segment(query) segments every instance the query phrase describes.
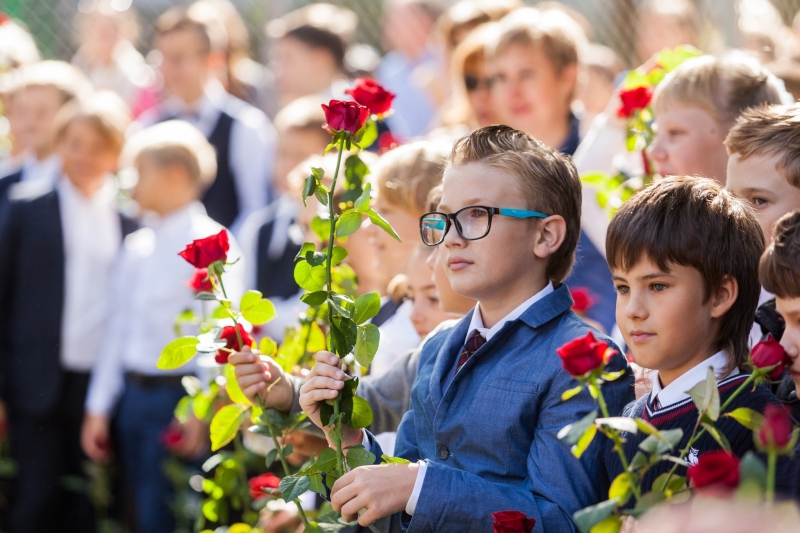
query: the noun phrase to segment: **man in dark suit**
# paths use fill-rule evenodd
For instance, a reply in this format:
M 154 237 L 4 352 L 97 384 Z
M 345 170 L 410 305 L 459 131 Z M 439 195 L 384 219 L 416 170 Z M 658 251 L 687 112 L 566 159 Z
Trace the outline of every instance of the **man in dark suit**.
M 64 489 L 63 476 L 82 476 L 85 458 L 80 445 L 80 434 L 86 390 L 107 314 L 106 307 L 107 282 L 124 236 L 135 228 L 133 222 L 123 218 L 115 208 L 117 190 L 109 175 L 115 169 L 129 119 L 126 107 L 115 95 L 98 93 L 90 103 L 76 104 L 61 116 L 62 120 L 57 126 L 57 147 L 63 162 L 63 174 L 55 186 L 32 192 L 10 202 L 0 233 L 0 399 L 8 413 L 12 456 L 19 466 L 10 514 L 11 532 L 29 533 L 46 531 L 93 532 L 94 514 L 87 496 Z

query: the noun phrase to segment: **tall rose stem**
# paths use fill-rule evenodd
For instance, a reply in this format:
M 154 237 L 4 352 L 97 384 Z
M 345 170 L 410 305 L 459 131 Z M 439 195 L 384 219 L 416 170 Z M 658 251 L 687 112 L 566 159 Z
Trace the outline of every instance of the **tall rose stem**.
M 607 428 L 606 430 L 614 443 L 614 449 L 619 457 L 624 470 L 627 474 L 631 490 L 633 492 L 636 502 L 641 496 L 640 488 L 634 475 L 629 469 L 629 464 L 622 445 L 622 440 L 617 431 L 613 428 Z M 609 418 L 609 412 L 603 396 L 601 387 L 596 383 L 594 387 L 601 412 L 605 418 Z
M 242 337 L 238 327 L 238 316 L 228 308 L 225 308 L 228 314 L 234 322 L 234 329 L 238 342 L 239 350 L 241 350 L 244 346 Z M 223 283 L 221 274 L 216 272 L 215 271 L 216 278 L 225 299 L 228 300 L 228 297 Z
M 767 502 L 770 503 L 774 502 L 775 494 L 776 471 L 778 454 L 774 449 L 770 449 L 768 453 L 768 457 L 766 485 L 766 490 L 765 497 Z

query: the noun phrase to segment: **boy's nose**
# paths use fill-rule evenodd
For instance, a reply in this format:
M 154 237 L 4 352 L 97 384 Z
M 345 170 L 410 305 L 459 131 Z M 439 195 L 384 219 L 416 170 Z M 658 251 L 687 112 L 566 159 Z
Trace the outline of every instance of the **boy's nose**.
M 662 138 L 658 135 L 656 135 L 652 143 L 647 149 L 647 153 L 651 159 L 658 162 L 662 162 L 666 160 L 666 152 L 663 146 L 663 142 Z

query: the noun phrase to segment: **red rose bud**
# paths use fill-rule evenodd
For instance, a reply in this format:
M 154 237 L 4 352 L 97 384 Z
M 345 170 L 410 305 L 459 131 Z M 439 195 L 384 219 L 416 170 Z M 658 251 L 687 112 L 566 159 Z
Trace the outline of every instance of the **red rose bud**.
M 785 408 L 774 404 L 770 404 L 765 408 L 764 415 L 764 422 L 756 434 L 757 445 L 764 450 L 771 448 L 776 448 L 781 449 L 786 447 L 791 441 L 793 426 L 791 419 Z
M 194 271 L 193 275 L 188 284 L 188 285 L 195 293 L 204 292 L 213 292 L 213 287 L 206 268 L 199 268 Z
M 585 337 L 579 338 L 569 342 L 556 350 L 558 354 L 562 359 L 562 363 L 565 370 L 575 377 L 580 377 L 602 366 L 607 360 L 608 343 L 596 340 L 590 331 Z
M 367 107 L 370 113 L 376 115 L 382 115 L 388 112 L 391 108 L 392 102 L 395 94 L 386 90 L 386 89 L 374 80 L 370 78 L 360 78 L 355 80 L 355 84 L 352 89 L 348 89 L 344 92 L 351 96 L 357 103 Z
M 160 441 L 163 446 L 167 449 L 173 449 L 181 442 L 183 438 L 183 434 L 180 428 L 173 425 L 169 425 L 160 435 Z
M 689 467 L 687 475 L 688 480 L 693 484 L 695 488 L 701 488 L 713 485 L 721 485 L 730 488 L 737 488 L 739 481 L 739 459 L 727 452 L 723 451 L 712 451 L 701 455 L 695 465 Z
M 617 116 L 621 118 L 627 118 L 631 117 L 634 111 L 646 108 L 649 104 L 652 98 L 653 94 L 652 88 L 645 86 L 631 89 L 620 93 L 621 106 L 617 109 Z
M 233 326 L 225 326 L 220 334 L 220 338 L 226 342 L 226 347 L 228 350 L 239 351 L 245 346 L 252 346 L 254 341 L 245 330 L 243 324 L 237 324 L 237 328 L 239 332 L 238 336 Z M 219 349 L 215 357 L 215 361 L 220 364 L 224 364 L 226 363 L 231 352 L 223 349 Z M 242 340 L 243 346 L 239 344 L 239 339 L 240 335 Z
M 178 254 L 186 260 L 197 268 L 206 268 L 211 264 L 217 261 L 226 261 L 227 257 L 227 253 L 230 247 L 227 230 L 223 229 L 218 234 L 201 239 L 195 240 L 191 243 L 187 245 L 185 249 Z
M 769 372 L 768 377 L 774 381 L 779 380 L 788 361 L 784 348 L 769 334 L 766 339 L 756 344 L 751 351 L 751 360 L 754 367 L 762 369 L 775 365 L 780 365 Z
M 263 496 L 272 495 L 272 494 L 266 491 L 269 489 L 278 489 L 281 479 L 271 473 L 265 473 L 249 480 L 249 490 L 251 498 L 256 499 Z
M 493 520 L 493 533 L 530 533 L 535 525 L 536 519 L 528 518 L 524 513 L 517 511 L 503 511 L 490 514 Z
M 366 107 L 355 102 L 331 100 L 328 105 L 322 105 L 326 119 L 326 128 L 329 132 L 346 131 L 354 135 L 359 131 L 366 121 L 369 115 L 369 109 Z
M 577 287 L 569 289 L 574 302 L 572 306 L 572 310 L 578 313 L 584 313 L 590 309 L 595 303 L 595 299 L 587 287 Z

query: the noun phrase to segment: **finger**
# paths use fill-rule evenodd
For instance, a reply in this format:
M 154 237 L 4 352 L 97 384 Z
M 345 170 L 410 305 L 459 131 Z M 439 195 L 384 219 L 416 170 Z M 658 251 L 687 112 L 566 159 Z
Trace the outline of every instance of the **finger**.
M 326 362 L 318 362 L 311 370 L 309 377 L 318 376 L 324 376 L 340 380 L 344 380 L 346 375 L 338 366 L 331 365 Z
M 328 365 L 339 366 L 340 360 L 336 355 L 331 352 L 325 351 L 321 351 L 316 353 L 315 358 L 316 362 L 330 364 Z
M 383 512 L 382 512 L 379 505 L 376 505 L 372 507 L 367 507 L 365 512 L 360 516 L 358 518 L 358 523 L 363 526 L 366 527 L 375 522 L 379 519 L 387 515 Z
M 237 352 L 233 352 L 230 356 L 228 360 L 231 364 L 236 365 L 246 363 L 250 363 L 256 360 L 256 358 L 249 347 L 245 346 L 242 350 Z
M 316 411 L 315 407 L 317 403 L 334 398 L 338 395 L 338 391 L 323 389 L 317 389 L 301 394 L 299 402 L 304 411 L 308 412 L 308 410 Z
M 331 502 L 335 496 L 338 492 L 351 485 L 355 479 L 356 474 L 353 470 L 345 473 L 342 477 L 335 481 L 331 489 Z
M 258 383 L 266 383 L 267 381 L 263 374 L 250 374 L 242 377 L 237 377 L 236 381 L 237 381 L 240 388 L 243 389 L 254 385 Z
M 266 384 L 263 380 L 257 383 L 248 387 L 242 389 L 243 394 L 248 398 L 253 398 L 260 393 L 266 389 Z
M 322 376 L 315 376 L 306 380 L 306 381 L 301 389 L 301 394 L 305 388 L 305 391 L 311 391 L 317 389 L 327 389 L 336 391 L 341 390 L 344 386 L 344 381 Z
M 267 366 L 259 362 L 255 362 L 257 363 L 241 364 L 235 366 L 235 374 L 237 378 L 240 378 L 251 375 L 263 375 L 268 372 Z
M 366 495 L 362 494 L 350 500 L 350 501 L 342 507 L 341 513 L 343 517 L 348 517 L 345 519 L 349 522 L 356 520 L 360 521 L 358 512 L 362 509 L 366 508 L 368 513 L 373 503 L 370 503 L 369 499 Z M 367 522 L 364 524 L 368 524 L 372 522 Z

